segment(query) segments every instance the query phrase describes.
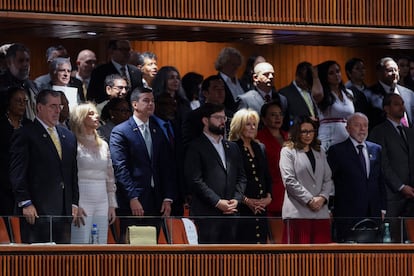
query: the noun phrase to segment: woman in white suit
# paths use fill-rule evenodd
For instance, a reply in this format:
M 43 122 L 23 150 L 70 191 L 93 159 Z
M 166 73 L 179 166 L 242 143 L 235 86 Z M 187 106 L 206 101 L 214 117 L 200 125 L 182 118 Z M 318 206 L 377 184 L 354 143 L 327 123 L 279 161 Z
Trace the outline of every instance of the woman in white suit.
M 79 226 L 73 225 L 71 233 L 71 243 L 82 244 L 90 242 L 91 229 L 93 224 L 97 224 L 99 231 L 99 243 L 103 244 L 107 243 L 108 225 L 115 221 L 115 208 L 118 207 L 115 194 L 116 188 L 114 174 L 108 144 L 98 135 L 97 130 L 99 126 L 99 115 L 94 104 L 90 103 L 84 103 L 75 107 L 72 112 L 70 119 L 71 129 L 76 136 L 78 142 L 77 153 L 79 195 L 79 207 L 82 207 L 86 213 L 85 224 Z
M 320 142 L 317 138 L 317 123 L 308 117 L 301 117 L 295 123 L 290 132 L 290 139 L 281 150 L 280 167 L 283 182 L 286 188 L 282 210 L 282 214 L 285 224 L 283 239 L 285 243 L 331 243 L 330 216 L 327 203 L 332 186 L 331 171 L 327 161 L 326 156 L 320 146 Z

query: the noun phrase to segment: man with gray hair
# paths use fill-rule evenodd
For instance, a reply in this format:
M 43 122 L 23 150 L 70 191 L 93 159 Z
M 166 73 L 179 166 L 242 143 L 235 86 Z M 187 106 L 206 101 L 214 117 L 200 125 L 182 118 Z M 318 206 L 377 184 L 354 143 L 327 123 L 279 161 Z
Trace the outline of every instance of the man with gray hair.
M 53 86 L 69 87 L 76 88 L 77 98 L 75 103 L 71 102 L 69 104 L 74 104 L 84 102 L 85 98 L 83 93 L 82 82 L 79 80 L 71 76 L 72 66 L 69 58 L 57 57 L 50 62 L 49 67 L 49 73 L 51 81 L 47 83 L 42 84 L 38 87 L 40 91 L 43 90 L 49 90 L 53 89 Z M 70 98 L 67 94 L 69 101 L 70 101 Z
M 152 82 L 156 75 L 158 71 L 157 61 L 157 57 L 154 53 L 150 52 L 145 52 L 140 54 L 139 53 L 138 66 L 137 66 L 141 71 L 142 75 L 142 79 L 143 85 L 145 88 L 152 89 Z

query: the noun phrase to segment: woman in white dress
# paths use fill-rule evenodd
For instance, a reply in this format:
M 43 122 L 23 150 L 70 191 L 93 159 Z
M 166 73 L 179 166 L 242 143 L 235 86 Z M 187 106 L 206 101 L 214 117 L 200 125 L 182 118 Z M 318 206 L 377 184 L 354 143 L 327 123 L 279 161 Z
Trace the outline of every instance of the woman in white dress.
M 321 145 L 326 152 L 330 146 L 346 140 L 349 135 L 345 128 L 347 118 L 355 112 L 353 100 L 353 95 L 351 90 L 345 88 L 343 83 L 339 64 L 335 61 L 329 60 L 317 65 L 313 73 L 313 80 L 312 95 L 318 107 L 319 127 L 319 135 L 318 137 L 322 144 Z
M 93 223 L 98 225 L 99 232 L 99 243 L 107 244 L 108 225 L 112 224 L 115 220 L 115 209 L 117 205 L 115 193 L 116 189 L 114 174 L 108 144 L 98 135 L 97 130 L 99 126 L 99 116 L 95 105 L 91 103 L 84 103 L 75 107 L 71 113 L 70 121 L 71 129 L 77 137 L 78 143 L 77 163 L 78 167 L 79 203 L 79 207 L 83 208 L 86 214 L 85 221 L 85 225 L 77 226 L 73 225 L 71 233 L 71 243 L 90 243 L 90 236 Z

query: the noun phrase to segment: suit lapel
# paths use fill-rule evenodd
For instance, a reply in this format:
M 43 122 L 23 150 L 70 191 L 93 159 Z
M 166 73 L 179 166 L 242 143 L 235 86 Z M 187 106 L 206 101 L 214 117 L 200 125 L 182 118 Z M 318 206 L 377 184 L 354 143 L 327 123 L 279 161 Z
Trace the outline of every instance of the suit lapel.
M 147 158 L 149 161 L 150 159 L 148 152 L 146 148 L 146 144 L 141 132 L 141 131 L 132 116 L 131 118 L 130 116 L 129 123 L 132 131 L 139 141 L 138 143 L 140 147 L 137 149 L 142 150 L 143 153 Z M 150 128 L 151 130 L 151 127 Z
M 315 172 L 314 172 L 310 161 L 308 155 L 307 157 L 307 153 L 305 151 L 301 150 L 300 153 L 302 153 L 305 160 L 306 166 L 306 168 L 308 171 L 313 180 L 315 180 L 315 173 L 316 172 L 317 172 L 317 164 L 316 160 L 317 156 L 314 154 L 315 159 Z M 316 152 L 312 152 L 314 153 L 315 153 Z M 310 150 L 312 150 L 311 148 Z
M 58 160 L 61 162 L 62 161 L 60 158 L 56 148 L 48 132 L 43 126 L 36 118 L 34 121 L 34 122 L 39 131 L 39 133 L 46 144 L 46 146 L 49 150 L 52 157 L 53 156 Z M 63 153 L 63 148 L 62 143 L 61 141 L 62 151 L 62 160 L 64 156 Z M 60 133 L 58 132 L 59 139 L 61 139 L 60 137 Z
M 203 133 L 204 141 L 207 145 L 206 146 L 211 148 L 210 151 L 214 156 L 216 160 L 225 172 L 227 172 L 225 167 L 224 166 L 219 154 L 218 153 L 216 149 L 209 139 Z M 227 154 L 228 155 L 229 150 L 229 146 L 227 143 L 227 146 L 223 144 L 224 148 L 226 162 L 226 167 L 228 164 L 228 158 L 226 158 Z M 222 141 L 223 143 L 225 142 L 229 143 L 226 141 Z

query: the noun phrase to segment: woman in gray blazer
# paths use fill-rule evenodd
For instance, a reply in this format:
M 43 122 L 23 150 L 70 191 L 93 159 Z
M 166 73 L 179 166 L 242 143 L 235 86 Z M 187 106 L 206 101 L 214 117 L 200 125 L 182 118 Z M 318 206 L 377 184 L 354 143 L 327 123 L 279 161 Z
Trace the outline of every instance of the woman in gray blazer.
M 326 156 L 320 146 L 320 142 L 317 138 L 317 123 L 308 117 L 301 117 L 295 123 L 290 132 L 290 139 L 281 150 L 280 167 L 283 182 L 286 188 L 282 210 L 282 214 L 285 224 L 283 239 L 284 243 L 327 243 L 331 242 L 330 218 L 328 207 L 328 200 L 332 185 L 331 175 L 331 171 L 327 161 Z

